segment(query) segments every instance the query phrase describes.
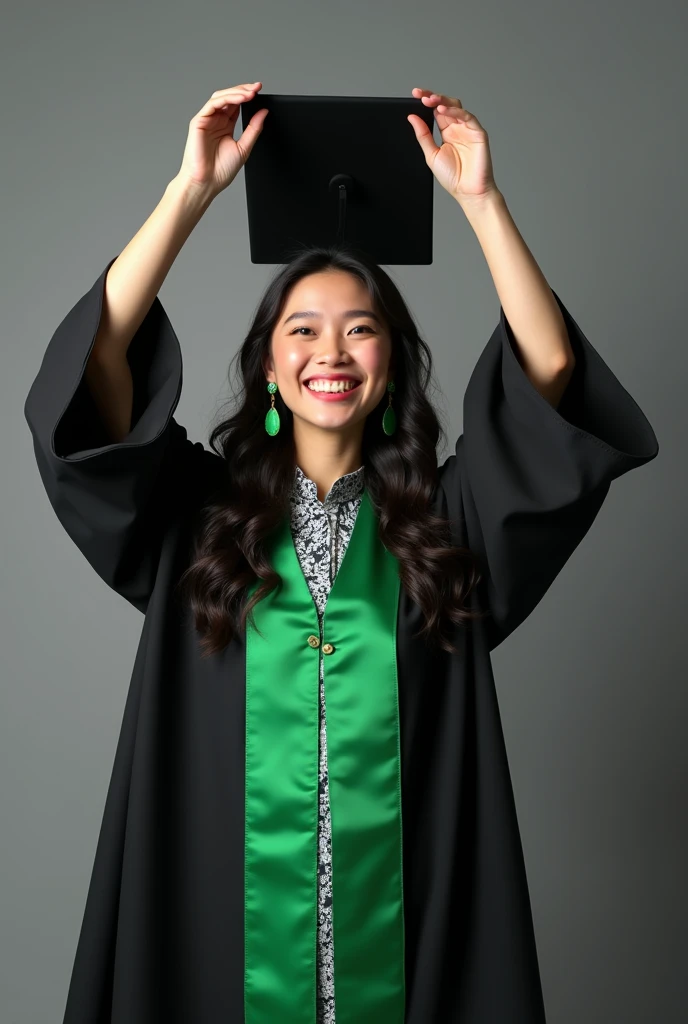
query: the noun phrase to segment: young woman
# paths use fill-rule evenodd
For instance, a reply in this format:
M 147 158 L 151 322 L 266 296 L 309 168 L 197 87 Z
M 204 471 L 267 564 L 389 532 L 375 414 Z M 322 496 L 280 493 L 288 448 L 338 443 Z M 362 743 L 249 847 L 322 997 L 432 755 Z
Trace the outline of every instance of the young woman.
M 545 1019 L 526 875 L 489 654 L 538 604 L 593 522 L 614 479 L 656 457 L 659 447 L 651 425 L 544 280 L 494 184 L 486 132 L 458 99 L 412 90 L 435 109 L 444 144 L 438 148 L 420 117 L 408 116 L 431 169 L 466 214 L 488 261 L 500 299 L 500 318 L 464 390 L 464 428 L 453 453 L 438 468 L 435 448 L 442 432 L 428 394 L 433 358 L 398 290 L 383 269 L 349 249 L 306 249 L 278 271 L 261 301 L 238 356 L 241 393 L 235 413 L 212 431 L 209 452 L 174 419 L 182 384 L 182 351 L 157 293 L 190 231 L 248 158 L 268 112 L 258 111 L 238 141 L 232 138 L 240 105 L 262 87 L 254 82 L 215 93 L 191 122 L 182 167 L 148 221 L 69 312 L 52 337 L 25 405 L 41 477 L 58 519 L 103 580 L 145 616 L 121 731 L 64 1018 L 67 1024 L 230 1024 L 350 1024 L 537 1024 Z

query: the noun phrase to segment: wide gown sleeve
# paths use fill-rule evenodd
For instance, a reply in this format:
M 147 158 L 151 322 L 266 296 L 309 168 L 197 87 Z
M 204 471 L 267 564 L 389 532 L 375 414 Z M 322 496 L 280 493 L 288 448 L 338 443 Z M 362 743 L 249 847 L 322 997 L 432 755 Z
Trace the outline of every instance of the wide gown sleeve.
M 451 519 L 462 522 L 469 548 L 482 558 L 484 603 L 489 614 L 486 624 L 490 650 L 503 641 L 534 609 L 591 526 L 615 478 L 654 459 L 659 451 L 657 439 L 647 418 L 584 335 L 554 290 L 577 362 L 572 377 L 557 410 L 535 389 L 517 358 L 517 345 L 502 306 L 498 325 L 479 358 L 467 386 L 463 406 L 464 424 L 454 452 L 440 469 L 440 483 L 444 489 Z
M 61 322 L 50 341 L 25 402 L 24 415 L 31 431 L 39 473 L 51 504 L 62 525 L 102 580 L 144 614 L 155 583 L 163 537 L 172 517 L 200 478 L 199 473 L 220 457 L 188 439 L 186 430 L 173 419 L 182 388 L 182 358 L 179 342 L 159 299 L 155 299 L 126 353 L 135 386 L 131 430 L 119 443 L 111 443 L 85 381 L 85 370 L 101 318 L 106 275 L 115 258 L 110 261 L 88 292 L 82 296 Z

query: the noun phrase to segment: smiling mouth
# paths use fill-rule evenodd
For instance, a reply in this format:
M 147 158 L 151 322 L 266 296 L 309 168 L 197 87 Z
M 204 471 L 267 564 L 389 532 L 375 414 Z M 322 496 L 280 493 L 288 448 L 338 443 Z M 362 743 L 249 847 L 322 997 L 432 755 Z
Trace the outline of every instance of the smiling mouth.
M 354 390 L 360 385 L 360 381 L 348 383 L 348 386 L 343 387 L 313 388 L 309 387 L 309 382 L 305 382 L 304 385 L 309 391 L 322 394 L 335 394 L 348 393 Z

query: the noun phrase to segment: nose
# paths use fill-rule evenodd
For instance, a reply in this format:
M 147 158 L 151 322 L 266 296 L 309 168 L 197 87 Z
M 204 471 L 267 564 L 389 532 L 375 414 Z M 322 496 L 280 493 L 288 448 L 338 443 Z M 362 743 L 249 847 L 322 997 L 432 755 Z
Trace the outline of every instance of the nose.
M 346 346 L 344 337 L 336 330 L 331 332 L 323 331 L 321 335 L 318 353 L 315 357 L 315 363 L 325 361 L 328 365 L 337 364 L 342 361 L 342 356 L 346 355 Z

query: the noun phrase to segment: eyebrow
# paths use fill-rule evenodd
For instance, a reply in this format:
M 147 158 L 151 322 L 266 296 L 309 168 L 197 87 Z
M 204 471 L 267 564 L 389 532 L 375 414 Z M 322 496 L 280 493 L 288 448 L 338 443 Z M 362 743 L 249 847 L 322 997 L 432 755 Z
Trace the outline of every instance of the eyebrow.
M 378 324 L 382 325 L 381 319 L 372 310 L 358 309 L 352 309 L 342 312 L 342 319 L 346 319 L 356 317 L 369 317 L 375 320 Z M 305 311 L 298 311 L 291 314 L 284 321 L 283 326 L 294 319 L 303 318 L 312 318 L 321 319 L 323 315 L 315 311 L 307 310 Z

